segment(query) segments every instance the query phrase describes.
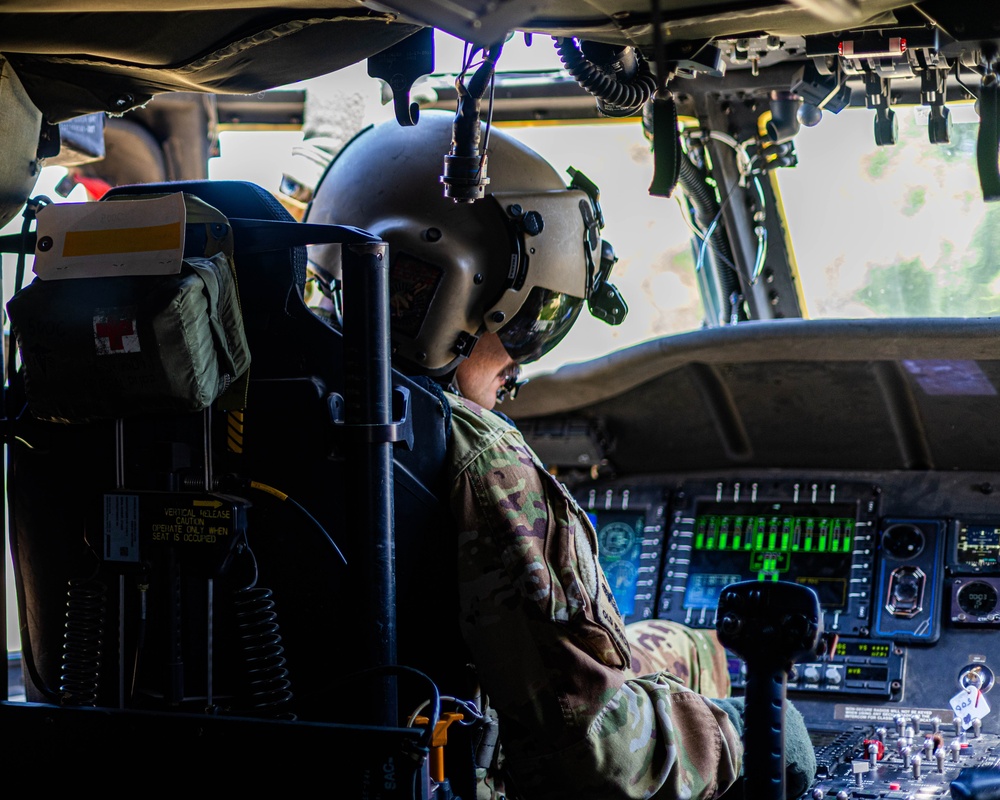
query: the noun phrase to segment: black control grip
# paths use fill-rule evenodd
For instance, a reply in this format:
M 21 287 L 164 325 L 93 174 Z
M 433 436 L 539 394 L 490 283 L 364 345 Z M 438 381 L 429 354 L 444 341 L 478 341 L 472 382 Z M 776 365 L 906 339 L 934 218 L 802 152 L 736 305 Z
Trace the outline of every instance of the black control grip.
M 1000 769 L 983 767 L 962 768 L 958 775 L 950 784 L 951 796 L 954 800 L 1000 800 Z
M 747 581 L 727 586 L 721 593 L 716 626 L 720 642 L 743 659 L 747 668 L 744 714 L 744 779 L 745 797 L 755 800 L 785 800 L 784 705 L 788 674 L 796 661 L 815 653 L 822 635 L 822 619 L 817 594 L 806 586 L 785 582 Z

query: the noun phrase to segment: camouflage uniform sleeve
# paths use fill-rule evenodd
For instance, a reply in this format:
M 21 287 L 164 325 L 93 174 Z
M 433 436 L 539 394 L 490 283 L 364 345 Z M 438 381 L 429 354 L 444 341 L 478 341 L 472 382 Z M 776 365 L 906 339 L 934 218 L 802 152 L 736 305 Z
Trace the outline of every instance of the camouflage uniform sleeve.
M 590 522 L 560 482 L 548 474 L 517 431 L 472 404 L 452 400 L 454 482 L 451 500 L 459 531 L 458 565 L 463 633 L 473 653 L 484 690 L 498 713 L 508 775 L 507 788 L 518 798 L 711 798 L 725 791 L 740 772 L 742 752 L 739 736 L 724 712 L 668 672 L 630 678 L 631 655 L 625 628 L 596 555 L 596 535 Z
M 719 642 L 714 629 L 699 630 L 668 620 L 648 619 L 630 623 L 626 628 L 631 654 L 630 674 L 639 676 L 666 671 L 681 679 L 685 685 L 697 692 L 712 698 L 725 698 L 731 695 L 731 682 L 725 649 Z

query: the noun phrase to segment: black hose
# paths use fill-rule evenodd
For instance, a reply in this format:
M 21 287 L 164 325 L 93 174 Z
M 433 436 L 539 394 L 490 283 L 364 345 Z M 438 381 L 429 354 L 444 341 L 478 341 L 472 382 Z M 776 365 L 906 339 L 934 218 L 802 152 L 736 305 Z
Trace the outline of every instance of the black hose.
M 494 45 L 485 52 L 483 62 L 470 79 L 464 91 L 460 94 L 458 107 L 453 126 L 453 155 L 463 157 L 480 158 L 481 111 L 480 106 L 494 75 L 497 61 L 503 48 L 503 42 Z
M 471 203 L 484 196 L 485 187 L 488 182 L 484 154 L 488 143 L 489 115 L 487 119 L 486 140 L 481 144 L 481 102 L 488 88 L 492 87 L 496 64 L 503 47 L 503 41 L 490 47 L 485 53 L 483 62 L 466 85 L 462 84 L 460 78 L 456 83 L 458 98 L 456 114 L 453 122 L 451 148 L 444 158 L 444 171 L 441 177 L 445 196 L 459 202 Z
M 482 64 L 470 80 L 468 86 L 468 91 L 471 96 L 479 99 L 483 98 L 495 72 L 497 62 L 505 43 L 501 41 L 488 48 L 484 54 L 484 60 Z
M 598 107 L 606 116 L 627 116 L 636 112 L 655 94 L 657 86 L 648 63 L 639 53 L 635 52 L 635 73 L 628 77 L 623 77 L 623 73 L 608 72 L 587 58 L 573 38 L 554 38 L 555 46 L 561 61 L 572 76 L 586 91 L 598 98 Z

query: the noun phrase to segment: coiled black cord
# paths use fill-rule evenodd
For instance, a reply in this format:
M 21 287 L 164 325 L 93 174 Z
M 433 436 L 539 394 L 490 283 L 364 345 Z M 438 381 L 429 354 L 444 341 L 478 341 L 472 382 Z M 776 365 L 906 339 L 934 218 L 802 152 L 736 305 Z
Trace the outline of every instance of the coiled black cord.
M 248 587 L 237 591 L 235 602 L 238 633 L 241 648 L 248 671 L 249 703 L 251 711 L 268 717 L 290 719 L 295 717 L 282 710 L 293 698 L 271 590 L 259 587 Z
M 68 706 L 95 706 L 97 702 L 102 646 L 101 635 L 105 617 L 106 587 L 102 582 L 92 579 L 84 581 L 73 580 L 69 582 L 66 612 L 66 621 L 59 689 L 62 703 Z
M 574 38 L 553 37 L 561 61 L 572 76 L 584 89 L 597 98 L 599 110 L 607 116 L 617 117 L 628 116 L 639 110 L 655 93 L 657 85 L 648 62 L 636 50 L 634 54 L 636 61 L 636 72 L 630 77 L 623 77 L 621 73 L 607 71 L 587 58 Z

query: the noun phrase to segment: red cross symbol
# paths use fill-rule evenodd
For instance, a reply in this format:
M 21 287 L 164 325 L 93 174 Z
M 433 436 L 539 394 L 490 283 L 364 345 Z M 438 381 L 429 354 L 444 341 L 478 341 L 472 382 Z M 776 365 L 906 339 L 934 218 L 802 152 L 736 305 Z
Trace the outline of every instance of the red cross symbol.
M 134 334 L 135 332 L 132 320 L 122 319 L 117 320 L 108 320 L 95 323 L 95 332 L 97 336 L 108 340 L 109 348 L 114 351 L 119 351 L 124 349 L 123 337 Z

